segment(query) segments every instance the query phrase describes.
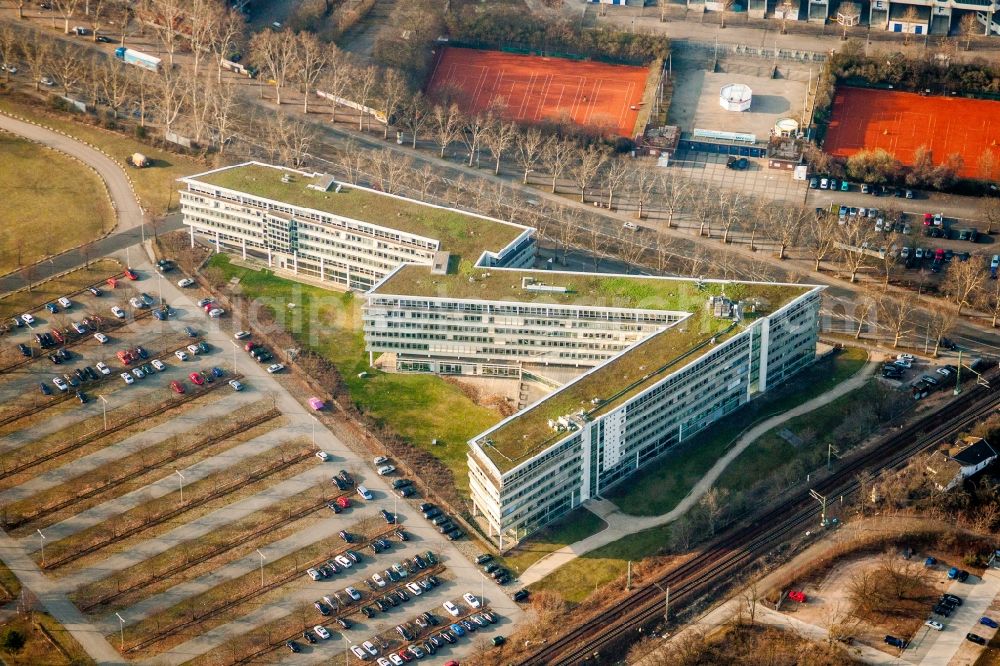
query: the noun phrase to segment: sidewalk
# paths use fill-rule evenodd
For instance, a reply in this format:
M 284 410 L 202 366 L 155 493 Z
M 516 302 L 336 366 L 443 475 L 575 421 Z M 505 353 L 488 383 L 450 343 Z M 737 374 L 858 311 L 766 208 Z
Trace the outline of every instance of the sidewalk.
M 539 581 L 560 567 L 588 552 L 638 532 L 671 523 L 691 509 L 712 486 L 732 462 L 755 441 L 764 434 L 789 420 L 812 411 L 862 386 L 870 378 L 878 364 L 869 362 L 861 371 L 832 389 L 788 411 L 765 420 L 745 432 L 727 452 L 713 466 L 673 510 L 660 516 L 644 517 L 630 516 L 621 512 L 614 504 L 606 500 L 596 503 L 587 502 L 583 505 L 606 521 L 608 526 L 605 530 L 555 551 L 533 564 L 519 576 L 520 585 L 527 586 Z

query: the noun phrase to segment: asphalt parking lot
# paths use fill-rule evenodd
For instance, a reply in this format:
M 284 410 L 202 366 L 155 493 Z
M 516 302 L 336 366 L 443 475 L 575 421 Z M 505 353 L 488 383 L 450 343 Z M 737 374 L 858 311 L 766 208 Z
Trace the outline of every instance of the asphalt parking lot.
M 193 636 L 191 631 L 150 658 L 159 663 L 177 664 L 223 646 L 237 636 L 252 636 L 260 626 L 308 607 L 318 624 L 323 617 L 310 607 L 314 600 L 353 585 L 370 597 L 371 592 L 363 580 L 399 561 L 430 550 L 440 559 L 440 585 L 369 619 L 354 611 L 349 631 L 333 625 L 331 638 L 311 646 L 301 639 L 302 651 L 294 655 L 282 647 L 267 658 L 292 663 L 319 663 L 378 634 L 395 635 L 394 627 L 428 610 L 445 620 L 444 602 L 471 591 L 500 616 L 499 622 L 443 648 L 439 655 L 458 659 L 478 641 L 510 631 L 523 612 L 508 598 L 511 591 L 497 586 L 418 513 L 419 497 L 404 501 L 391 492 L 391 477 L 378 477 L 368 456 L 357 454 L 310 414 L 303 395 L 293 396 L 294 382 L 270 374 L 234 343 L 229 318 L 209 319 L 195 303 L 206 294 L 175 286 L 181 276 L 176 270 L 160 278 L 149 261 L 134 265 L 140 279 L 124 286 L 163 299 L 173 311 L 166 322 L 146 316 L 107 333 L 111 341 L 102 345 L 89 333 L 70 346 L 71 360 L 56 366 L 46 356 L 24 363 L 14 345 L 34 343 L 34 333 L 80 320 L 87 313 L 112 319 L 111 305 L 122 303 L 123 285 L 100 296 L 80 295 L 68 311 L 55 315 L 35 310 L 35 323 L 7 335 L 1 365 L 11 369 L 0 374 L 0 400 L 17 406 L 7 414 L 53 400 L 27 430 L 12 424 L 0 436 L 0 452 L 16 453 L 58 432 L 87 423 L 98 429 L 102 415 L 127 413 L 177 396 L 168 386 L 172 380 L 187 386 L 186 396 L 198 394 L 187 375 L 217 366 L 224 374 L 216 389 L 183 409 L 169 408 L 148 428 L 54 460 L 50 465 L 0 485 L 0 505 L 26 501 L 121 458 L 186 434 L 249 405 L 268 401 L 281 413 L 280 422 L 267 431 L 186 467 L 166 468 L 145 484 L 108 497 L 43 527 L 45 548 L 115 520 L 118 515 L 177 492 L 180 475 L 188 486 L 289 441 L 306 441 L 329 453 L 331 460 L 302 467 L 252 493 L 192 515 L 182 514 L 159 531 L 129 539 L 125 548 L 110 545 L 76 565 L 58 570 L 61 589 L 68 595 L 186 542 L 194 542 L 245 517 L 312 488 L 331 486 L 330 476 L 344 468 L 372 491 L 373 499 L 367 502 L 354 495 L 353 507 L 338 515 L 326 509 L 309 515 L 294 532 L 277 537 L 245 555 L 244 551 L 199 575 L 178 574 L 168 587 L 161 586 L 113 611 L 102 607 L 86 618 L 111 642 L 116 633 L 201 594 L 254 572 L 263 561 L 274 561 L 348 530 L 383 523 L 379 510 L 393 512 L 411 539 L 404 543 L 392 538 L 392 549 L 376 556 L 369 551 L 353 568 L 319 583 L 302 574 L 258 607 Z M 84 405 L 71 396 L 59 402 L 42 395 L 38 385 L 47 382 L 57 397 L 61 395 L 51 378 L 103 360 L 112 373 L 80 386 L 91 399 Z M 124 369 L 115 352 L 141 344 L 166 369 L 126 385 L 119 375 Z M 182 362 L 172 351 L 192 341 L 183 329 L 192 326 L 211 350 Z M 40 561 L 43 539 L 33 532 L 20 537 L 20 547 Z M 220 382 L 237 375 L 245 389 L 237 392 Z

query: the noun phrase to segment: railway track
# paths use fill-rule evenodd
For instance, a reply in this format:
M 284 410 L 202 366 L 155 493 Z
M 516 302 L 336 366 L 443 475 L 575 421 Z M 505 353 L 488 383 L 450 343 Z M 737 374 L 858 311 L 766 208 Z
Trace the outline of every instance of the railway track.
M 671 604 L 689 603 L 768 552 L 791 535 L 799 533 L 809 525 L 818 526 L 819 504 L 809 496 L 809 488 L 802 488 L 781 504 L 766 511 L 745 524 L 732 528 L 703 550 L 699 556 L 665 572 L 654 582 L 639 589 L 623 603 L 615 607 L 613 618 L 604 613 L 595 615 L 519 661 L 520 665 L 598 663 L 610 658 L 608 650 L 641 628 L 663 620 L 665 605 L 664 591 L 669 587 Z M 899 467 L 911 457 L 960 431 L 997 410 L 1000 405 L 1000 393 L 976 385 L 961 395 L 922 417 L 906 428 L 881 438 L 871 446 L 849 458 L 830 476 L 816 482 L 812 487 L 820 494 L 831 498 L 850 495 L 858 490 L 857 476 L 863 469 L 876 473 Z M 994 371 L 989 379 L 997 379 Z

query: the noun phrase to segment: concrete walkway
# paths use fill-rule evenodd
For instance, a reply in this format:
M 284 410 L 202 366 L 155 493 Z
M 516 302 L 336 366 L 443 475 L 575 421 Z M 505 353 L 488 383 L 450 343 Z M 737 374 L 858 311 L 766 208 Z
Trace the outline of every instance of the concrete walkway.
M 733 461 L 756 440 L 767 432 L 792 419 L 815 410 L 842 396 L 863 386 L 869 379 L 877 367 L 878 363 L 868 363 L 861 371 L 832 389 L 784 413 L 769 418 L 746 431 L 697 483 L 675 508 L 665 514 L 648 517 L 631 516 L 623 513 L 611 501 L 588 502 L 583 504 L 604 520 L 609 525 L 603 531 L 557 550 L 534 563 L 519 576 L 520 585 L 527 586 L 539 581 L 557 569 L 584 554 L 635 533 L 671 523 L 695 506 Z

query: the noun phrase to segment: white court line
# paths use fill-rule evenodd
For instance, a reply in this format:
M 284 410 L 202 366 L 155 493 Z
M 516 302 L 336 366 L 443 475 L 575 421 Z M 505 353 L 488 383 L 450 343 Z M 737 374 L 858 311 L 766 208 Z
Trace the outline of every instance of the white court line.
M 531 90 L 534 85 L 537 76 L 536 72 L 532 72 L 527 84 L 521 103 L 518 107 L 518 111 L 516 117 L 520 119 L 524 117 L 525 108 L 529 101 Z
M 547 98 L 549 89 L 553 77 L 549 73 L 545 75 L 545 83 L 540 100 L 536 107 L 534 115 L 534 120 L 539 120 L 541 115 L 542 107 L 544 106 L 544 102 Z

